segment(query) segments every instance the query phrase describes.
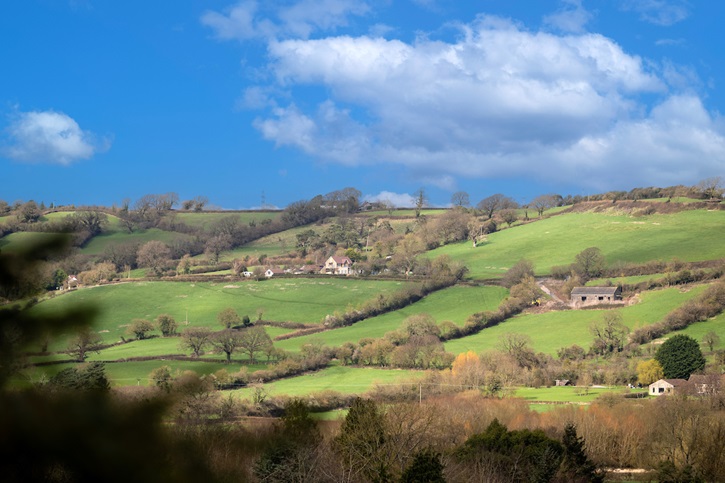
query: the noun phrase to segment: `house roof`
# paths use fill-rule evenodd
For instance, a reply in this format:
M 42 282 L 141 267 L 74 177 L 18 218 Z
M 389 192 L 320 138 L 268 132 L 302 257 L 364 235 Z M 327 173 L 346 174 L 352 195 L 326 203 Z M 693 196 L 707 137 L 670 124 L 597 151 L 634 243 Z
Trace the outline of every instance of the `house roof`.
M 573 288 L 571 294 L 574 295 L 606 295 L 613 296 L 622 289 L 617 286 L 608 286 L 606 287 L 577 287 Z
M 694 374 L 689 377 L 688 382 L 698 384 L 711 384 L 719 382 L 716 375 L 715 377 L 706 375 L 696 375 Z
M 279 268 L 271 268 L 266 271 L 270 271 L 275 274 L 283 274 L 284 272 L 284 270 Z
M 338 265 L 343 263 L 352 264 L 352 260 L 348 257 L 344 256 L 343 257 L 335 256 L 330 257 L 335 261 Z
M 676 379 L 662 379 L 656 382 L 664 381 L 675 387 L 681 386 L 687 384 L 687 380 L 675 378 Z

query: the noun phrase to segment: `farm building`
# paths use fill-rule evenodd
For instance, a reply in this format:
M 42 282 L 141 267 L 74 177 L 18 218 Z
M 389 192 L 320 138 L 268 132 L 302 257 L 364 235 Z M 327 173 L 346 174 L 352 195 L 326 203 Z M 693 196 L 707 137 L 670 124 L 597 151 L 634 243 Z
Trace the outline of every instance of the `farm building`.
M 612 287 L 575 287 L 571 293 L 571 303 L 579 305 L 584 304 L 591 304 L 610 303 L 622 300 L 622 291 L 620 286 Z
M 270 268 L 265 271 L 265 277 L 270 278 L 276 275 L 282 275 L 285 273 L 283 269 L 275 268 Z
M 649 394 L 653 396 L 665 395 L 674 393 L 678 388 L 684 388 L 688 383 L 688 381 L 681 379 L 661 379 L 649 385 Z

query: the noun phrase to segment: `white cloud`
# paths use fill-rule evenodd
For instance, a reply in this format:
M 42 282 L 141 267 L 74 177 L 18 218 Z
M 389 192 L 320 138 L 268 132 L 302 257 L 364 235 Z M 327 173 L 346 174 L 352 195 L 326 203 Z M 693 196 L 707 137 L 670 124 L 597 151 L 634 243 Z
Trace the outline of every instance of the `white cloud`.
M 5 149 L 7 156 L 20 161 L 53 163 L 67 165 L 79 160 L 91 158 L 95 153 L 107 150 L 110 146 L 110 141 L 106 139 L 98 141 L 93 133 L 81 129 L 77 122 L 64 113 L 51 111 L 18 112 L 7 129 L 10 139 L 10 145 Z
M 208 11 L 201 16 L 201 23 L 213 30 L 219 40 L 236 40 L 243 41 L 258 38 L 264 39 L 296 37 L 306 38 L 316 31 L 333 31 L 337 28 L 347 26 L 350 16 L 363 16 L 371 10 L 366 1 L 352 0 L 299 0 L 290 4 L 279 2 L 267 2 L 261 3 L 254 0 L 243 0 L 221 13 L 214 11 Z
M 411 195 L 406 193 L 396 193 L 387 191 L 383 191 L 374 195 L 366 195 L 363 197 L 363 201 L 376 202 L 387 202 L 393 205 L 393 206 L 402 208 L 415 206 L 416 202 L 415 198 Z
M 311 111 L 294 105 L 273 108 L 270 116 L 257 118 L 255 125 L 267 140 L 301 149 L 313 157 L 347 165 L 390 163 L 406 166 L 411 176 L 450 189 L 458 177 L 532 177 L 587 184 L 616 186 L 623 178 L 627 185 L 693 181 L 714 164 L 725 162 L 722 131 L 697 97 L 668 95 L 668 86 L 687 92 L 697 85 L 688 71 L 665 65 L 659 77 L 641 58 L 624 52 L 614 41 L 597 34 L 559 36 L 543 32 L 530 32 L 499 18 L 482 17 L 463 29 L 461 40 L 451 43 L 423 39 L 411 44 L 381 38 L 340 36 L 314 40 L 273 41 L 269 44 L 270 66 L 280 86 L 293 92 L 298 85 L 323 87 L 330 97 Z M 654 94 L 662 97 L 660 106 L 649 110 L 639 97 Z M 667 120 L 658 114 L 665 110 L 669 113 Z M 678 178 L 683 173 L 694 177 Z
M 564 32 L 575 33 L 581 33 L 585 31 L 586 24 L 592 19 L 593 15 L 583 7 L 580 0 L 563 0 L 565 6 L 556 13 L 544 17 L 544 23 L 548 25 Z
M 686 19 L 690 15 L 688 1 L 686 0 L 622 0 L 621 6 L 625 10 L 638 12 L 641 20 L 661 26 L 670 26 Z

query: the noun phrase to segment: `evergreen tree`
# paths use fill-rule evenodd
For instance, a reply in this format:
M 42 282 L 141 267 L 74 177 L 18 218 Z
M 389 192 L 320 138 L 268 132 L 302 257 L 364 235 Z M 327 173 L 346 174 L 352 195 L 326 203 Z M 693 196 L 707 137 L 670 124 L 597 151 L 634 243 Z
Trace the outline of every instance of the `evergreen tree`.
M 679 334 L 672 337 L 663 343 L 657 351 L 655 358 L 662 366 L 665 378 L 675 378 L 688 379 L 691 374 L 704 368 L 706 361 L 696 340 L 688 336 Z
M 445 479 L 443 475 L 443 471 L 444 467 L 440 460 L 440 454 L 430 450 L 424 450 L 416 453 L 413 460 L 410 465 L 406 468 L 401 477 L 401 483 L 445 483 Z
M 583 438 L 578 436 L 576 430 L 576 426 L 572 423 L 568 423 L 565 428 L 564 435 L 562 441 L 564 449 L 564 453 L 560 469 L 560 473 L 566 481 L 579 482 L 591 482 L 598 483 L 604 481 L 604 475 L 598 472 L 595 465 L 588 458 L 585 451 L 585 442 Z

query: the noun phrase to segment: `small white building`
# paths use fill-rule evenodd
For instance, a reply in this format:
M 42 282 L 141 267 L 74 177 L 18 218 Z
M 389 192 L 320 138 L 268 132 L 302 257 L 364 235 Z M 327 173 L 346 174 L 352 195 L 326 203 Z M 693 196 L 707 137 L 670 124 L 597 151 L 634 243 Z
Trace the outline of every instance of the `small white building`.
M 265 277 L 270 278 L 276 275 L 282 275 L 285 273 L 284 270 L 277 268 L 270 268 L 265 271 Z
M 653 396 L 668 395 L 674 393 L 678 388 L 682 388 L 689 383 L 687 380 L 681 379 L 661 379 L 649 385 L 649 395 Z

